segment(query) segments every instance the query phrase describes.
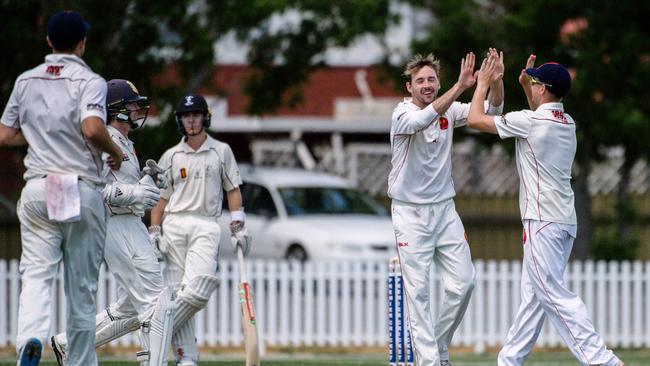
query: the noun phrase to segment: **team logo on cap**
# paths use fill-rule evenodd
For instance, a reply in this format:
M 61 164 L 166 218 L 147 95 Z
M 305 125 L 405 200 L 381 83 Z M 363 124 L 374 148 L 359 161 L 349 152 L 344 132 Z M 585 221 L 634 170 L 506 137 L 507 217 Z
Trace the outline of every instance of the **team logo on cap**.
M 190 95 L 189 96 L 185 96 L 185 101 L 184 105 L 186 106 L 190 106 L 194 104 L 193 100 L 194 96 Z

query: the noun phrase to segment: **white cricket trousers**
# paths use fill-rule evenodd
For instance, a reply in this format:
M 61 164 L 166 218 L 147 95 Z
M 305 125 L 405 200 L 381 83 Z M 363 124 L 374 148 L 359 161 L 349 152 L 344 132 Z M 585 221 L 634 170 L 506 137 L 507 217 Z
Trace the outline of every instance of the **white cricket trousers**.
M 208 275 L 215 276 L 217 272 L 217 263 L 221 230 L 216 217 L 210 217 L 187 213 L 166 213 L 162 224 L 163 234 L 163 239 L 168 241 L 169 252 L 166 256 L 166 265 L 164 269 L 164 279 L 165 285 L 177 289 L 182 285 L 187 285 L 192 278 L 202 275 Z M 195 319 L 193 316 L 172 335 L 172 347 L 177 360 L 183 357 L 188 357 L 198 363 L 198 347 L 196 341 Z
M 96 187 L 79 180 L 81 205 L 80 221 L 69 223 L 54 222 L 48 219 L 45 195 L 45 179 L 29 179 L 22 191 L 17 207 L 18 215 L 21 225 L 22 251 L 20 266 L 22 285 L 18 315 L 18 324 L 16 344 L 17 350 L 21 349 L 29 338 L 38 338 L 45 346 L 51 329 L 52 288 L 62 259 L 64 264 L 64 287 L 66 298 L 66 332 L 68 336 L 67 366 L 85 366 L 98 365 L 95 350 L 95 320 L 96 306 L 95 301 L 100 266 L 103 259 L 106 228 L 106 213 L 100 190 Z
M 392 200 L 392 219 L 396 237 L 398 254 L 404 281 L 404 288 L 407 301 L 406 309 L 409 319 L 416 366 L 440 366 L 440 361 L 449 359 L 448 347 L 456 330 L 462 319 L 468 304 L 474 286 L 475 272 L 471 259 L 470 249 L 466 239 L 464 228 L 455 208 L 453 198 L 442 202 L 424 205 L 412 204 L 396 200 Z M 438 272 L 441 276 L 445 293 L 435 325 L 432 319 L 430 295 L 431 284 L 430 274 L 434 261 Z
M 548 317 L 566 345 L 582 365 L 594 365 L 617 366 L 622 362 L 604 344 L 603 338 L 596 332 L 588 314 L 587 308 L 580 298 L 566 288 L 563 278 L 576 234 L 576 225 L 571 225 L 533 220 L 524 220 L 524 255 L 521 282 L 521 302 L 513 324 L 509 330 L 506 341 L 498 357 L 498 366 L 522 365 L 531 351 L 542 328 L 545 318 Z
M 115 215 L 108 218 L 106 237 L 105 258 L 108 268 L 114 276 L 120 290 L 120 296 L 118 301 L 110 306 L 112 313 L 118 312 L 121 317 L 139 316 L 141 321 L 147 310 L 155 305 L 159 294 L 162 290 L 162 273 L 149 238 L 147 230 L 140 217 L 129 214 Z

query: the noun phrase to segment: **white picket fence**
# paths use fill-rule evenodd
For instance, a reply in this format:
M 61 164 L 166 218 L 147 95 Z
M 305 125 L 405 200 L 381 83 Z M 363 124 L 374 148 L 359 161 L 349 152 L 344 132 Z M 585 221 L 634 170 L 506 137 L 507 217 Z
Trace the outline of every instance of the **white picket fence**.
M 379 347 L 387 344 L 387 261 L 352 261 L 295 263 L 253 260 L 248 263 L 249 276 L 253 287 L 261 340 L 265 346 L 280 347 L 300 346 L 309 347 L 335 346 L 340 347 L 364 346 Z M 565 278 L 570 288 L 581 296 L 587 305 L 596 327 L 611 347 L 650 347 L 650 262 L 578 262 L 570 263 Z M 477 282 L 468 311 L 453 340 L 453 345 L 473 347 L 477 351 L 481 351 L 487 346 L 497 346 L 505 337 L 519 303 L 519 284 L 521 265 L 518 261 L 486 261 L 476 260 L 475 264 L 477 273 Z M 238 272 L 235 262 L 221 261 L 220 285 L 207 307 L 197 318 L 197 337 L 201 345 L 238 347 L 243 345 L 237 292 Z M 6 299 L 0 302 L 0 347 L 14 345 L 16 330 L 18 299 L 20 284 L 17 261 L 0 261 L 0 294 Z M 114 278 L 103 269 L 101 274 L 97 301 L 99 310 L 117 298 L 117 291 Z M 65 329 L 65 302 L 60 278 L 54 291 L 53 332 Z M 543 346 L 560 346 L 561 340 L 548 321 L 536 345 Z M 442 294 L 441 282 L 437 279 L 432 286 L 434 315 Z M 113 344 L 118 345 L 136 345 L 135 336 L 128 336 Z

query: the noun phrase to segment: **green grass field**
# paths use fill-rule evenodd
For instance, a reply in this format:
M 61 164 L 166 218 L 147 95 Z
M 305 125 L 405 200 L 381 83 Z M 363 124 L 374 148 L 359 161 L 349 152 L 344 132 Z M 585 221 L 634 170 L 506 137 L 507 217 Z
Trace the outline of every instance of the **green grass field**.
M 386 360 L 376 356 L 363 356 L 359 357 L 327 355 L 302 355 L 289 357 L 285 355 L 270 355 L 263 359 L 262 365 L 267 366 L 381 366 L 387 365 Z M 538 352 L 532 354 L 525 366 L 549 366 L 578 365 L 577 361 L 566 351 L 555 351 L 553 352 Z M 496 353 L 483 355 L 467 355 L 451 356 L 455 366 L 491 366 L 496 365 Z M 627 366 L 643 366 L 650 365 L 650 349 L 616 352 L 625 362 Z M 244 366 L 243 360 L 232 356 L 219 360 L 212 356 L 206 356 L 209 360 L 201 361 L 200 366 Z M 129 362 L 111 357 L 100 357 L 100 366 L 136 366 L 137 362 Z M 47 366 L 57 366 L 53 359 L 46 357 L 40 365 Z M 0 362 L 0 366 L 15 366 L 15 361 L 6 358 Z M 170 361 L 169 365 L 174 366 Z

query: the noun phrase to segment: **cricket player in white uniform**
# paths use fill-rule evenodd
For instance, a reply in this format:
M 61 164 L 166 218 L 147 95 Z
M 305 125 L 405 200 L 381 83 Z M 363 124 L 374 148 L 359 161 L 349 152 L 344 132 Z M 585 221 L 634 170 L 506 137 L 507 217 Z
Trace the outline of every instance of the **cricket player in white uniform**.
M 398 104 L 393 113 L 390 137 L 392 153 L 392 167 L 388 181 L 388 195 L 392 200 L 392 219 L 395 232 L 399 258 L 403 274 L 408 316 L 417 366 L 450 365 L 448 350 L 454 332 L 461 321 L 468 304 L 474 284 L 475 273 L 463 225 L 455 209 L 453 198 L 455 194 L 451 173 L 451 158 L 453 129 L 465 125 L 470 105 L 454 101 L 465 91 L 474 85 L 474 54 L 469 52 L 461 62 L 459 78 L 452 88 L 440 97 L 439 61 L 431 55 L 424 57 L 417 55 L 407 64 L 404 74 L 408 79 L 406 87 L 412 97 Z M 445 294 L 435 327 L 430 309 L 430 272 L 434 262 L 443 279 Z M 503 86 L 501 80 L 492 87 L 487 101 L 479 101 L 480 106 L 492 114 L 500 114 L 502 109 Z
M 88 25 L 79 13 L 68 11 L 55 14 L 49 19 L 47 27 L 47 40 L 54 53 L 46 56 L 43 64 L 25 72 L 18 77 L 1 118 L 0 131 L 0 145 L 28 144 L 24 177 L 26 183 L 17 206 L 18 215 L 21 225 L 22 252 L 20 266 L 22 285 L 18 315 L 18 326 L 16 340 L 19 366 L 33 366 L 39 363 L 43 345 L 49 335 L 51 327 L 51 293 L 61 260 L 64 264 L 67 329 L 69 336 L 69 366 L 97 365 L 93 338 L 95 326 L 95 300 L 99 270 L 103 257 L 105 239 L 106 213 L 102 201 L 101 189 L 104 184 L 101 151 L 110 154 L 109 165 L 112 169 L 120 169 L 123 154 L 117 145 L 112 142 L 105 126 L 106 81 L 92 71 L 81 58 L 85 50 Z
M 141 219 L 159 200 L 160 192 L 153 177 L 141 172 L 133 143 L 128 137 L 130 131 L 141 127 L 147 119 L 149 104 L 147 97 L 142 96 L 131 82 L 121 79 L 115 79 L 108 82 L 106 105 L 109 121 L 108 131 L 111 137 L 124 153 L 121 169 L 114 171 L 105 170 L 108 182 L 103 191 L 104 201 L 109 211 L 104 258 L 118 285 L 119 299 L 97 315 L 95 340 L 97 348 L 139 328 L 142 349 L 137 356 L 142 365 L 161 366 L 167 364 L 167 353 L 170 343 L 174 304 L 171 298 L 172 291 L 163 291 L 162 271 L 148 237 L 147 229 Z M 52 346 L 60 366 L 66 362 L 66 334 L 62 333 L 52 337 Z M 166 182 L 158 180 L 161 187 L 166 187 Z
M 182 97 L 175 112 L 179 129 L 183 136 L 179 144 L 166 151 L 159 161 L 159 166 L 165 170 L 169 183 L 168 189 L 162 190 L 160 201 L 152 211 L 149 231 L 151 240 L 166 260 L 164 271 L 165 285 L 177 289 L 177 303 L 172 344 L 177 364 L 182 366 L 197 365 L 199 358 L 195 327 L 194 314 L 205 306 L 217 285 L 216 274 L 221 229 L 217 221 L 221 211 L 224 189 L 232 218 L 231 231 L 233 238 L 232 242 L 236 249 L 237 241 L 241 244 L 245 254 L 250 250 L 250 237 L 244 227 L 245 218 L 239 186 L 242 182 L 234 156 L 229 146 L 209 136 L 205 130 L 210 124 L 211 117 L 205 99 L 199 95 L 191 93 Z
M 497 117 L 485 116 L 481 109 L 472 107 L 468 119 L 469 126 L 478 130 L 498 134 L 502 139 L 514 137 L 516 141 L 516 160 L 520 181 L 519 201 L 524 229 L 524 254 L 521 285 L 521 303 L 513 324 L 498 358 L 498 366 L 522 365 L 530 353 L 541 330 L 544 321 L 547 316 L 569 349 L 582 365 L 620 366 L 622 362 L 605 345 L 603 339 L 595 330 L 583 301 L 565 287 L 563 277 L 577 231 L 577 225 L 573 193 L 570 183 L 572 165 L 576 150 L 576 129 L 574 121 L 564 110 L 561 100 L 568 93 L 571 83 L 570 74 L 564 66 L 550 62 L 533 69 L 535 55 L 530 55 L 525 69 L 520 72 L 519 80 L 527 97 L 530 109 L 505 114 Z M 482 100 L 490 84 L 503 78 L 503 69 L 496 69 L 495 65 L 503 63 L 503 54 L 499 56 L 491 55 L 483 61 L 478 77 L 478 83 L 473 98 L 473 102 Z

